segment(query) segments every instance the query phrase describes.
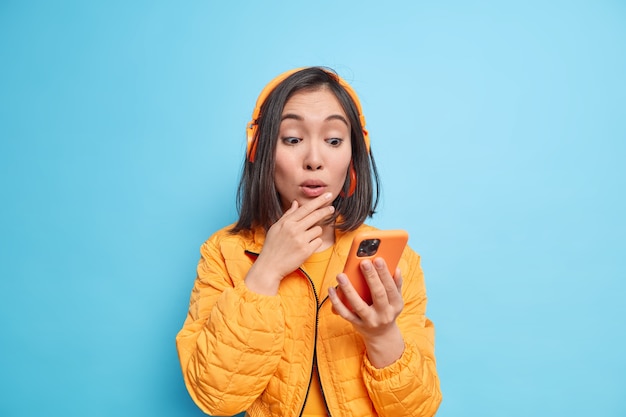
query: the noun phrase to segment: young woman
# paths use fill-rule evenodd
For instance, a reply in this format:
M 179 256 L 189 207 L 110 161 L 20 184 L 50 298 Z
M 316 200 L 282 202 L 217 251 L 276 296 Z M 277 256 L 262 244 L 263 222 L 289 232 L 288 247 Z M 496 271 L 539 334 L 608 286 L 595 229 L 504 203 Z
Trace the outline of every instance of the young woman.
M 394 276 L 390 274 L 383 258 L 360 263 L 374 299 L 371 306 L 362 300 L 341 271 L 355 233 L 373 228 L 363 223 L 373 213 L 378 201 L 378 178 L 359 101 L 351 86 L 329 69 L 314 67 L 290 71 L 274 79 L 261 93 L 248 129 L 248 150 L 238 193 L 239 221 L 217 232 L 203 244 L 188 315 L 176 341 L 185 383 L 194 401 L 203 411 L 215 415 L 230 415 L 245 411 L 251 416 L 434 416 L 441 399 L 434 355 L 434 325 L 425 317 L 426 294 L 419 256 L 407 246 Z M 351 308 L 337 297 L 337 286 L 342 290 Z

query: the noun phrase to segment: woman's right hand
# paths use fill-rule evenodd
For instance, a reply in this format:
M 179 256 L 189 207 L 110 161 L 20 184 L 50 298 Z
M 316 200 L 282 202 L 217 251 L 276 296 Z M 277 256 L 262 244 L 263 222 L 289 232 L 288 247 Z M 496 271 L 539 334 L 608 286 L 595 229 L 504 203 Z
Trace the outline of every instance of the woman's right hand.
M 332 193 L 326 193 L 301 206 L 294 200 L 291 206 L 276 223 L 271 226 L 267 233 L 262 251 L 245 278 L 245 283 L 250 290 L 265 295 L 276 295 L 281 281 L 284 277 L 302 265 L 322 244 L 322 237 L 323 227 L 318 224 L 334 214 L 334 208 L 331 204 Z

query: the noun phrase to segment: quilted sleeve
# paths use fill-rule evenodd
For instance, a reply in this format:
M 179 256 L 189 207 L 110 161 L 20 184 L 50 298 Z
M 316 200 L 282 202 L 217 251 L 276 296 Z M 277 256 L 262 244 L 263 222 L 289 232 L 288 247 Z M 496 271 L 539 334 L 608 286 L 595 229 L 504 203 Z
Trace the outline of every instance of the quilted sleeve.
M 402 356 L 394 363 L 380 370 L 372 366 L 367 359 L 367 355 L 364 356 L 363 377 L 371 399 L 379 416 L 396 417 L 404 416 L 429 417 L 435 415 L 441 401 L 440 386 L 435 364 L 434 345 L 434 325 L 425 315 L 427 301 L 423 273 L 421 268 L 419 255 L 408 249 L 405 258 L 406 264 L 401 266 L 403 277 L 403 295 L 405 306 L 397 321 L 405 341 L 405 350 Z
M 214 415 L 232 415 L 246 410 L 263 391 L 278 365 L 283 348 L 284 321 L 279 296 L 264 296 L 249 291 L 240 276 L 236 281 L 227 273 L 227 266 L 216 241 L 208 240 L 201 248 L 201 256 L 191 297 L 188 316 L 176 338 L 177 349 L 186 386 L 195 403 L 206 413 Z M 247 260 L 242 256 L 242 262 Z

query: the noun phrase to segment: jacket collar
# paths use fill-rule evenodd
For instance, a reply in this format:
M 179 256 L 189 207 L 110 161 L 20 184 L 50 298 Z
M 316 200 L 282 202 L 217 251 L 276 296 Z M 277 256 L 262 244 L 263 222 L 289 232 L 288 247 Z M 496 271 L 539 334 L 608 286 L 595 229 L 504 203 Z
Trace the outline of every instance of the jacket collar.
M 321 287 L 317 288 L 319 299 L 324 300 L 328 295 L 328 288 L 337 285 L 336 276 L 342 271 L 350 249 L 353 238 L 357 233 L 366 229 L 370 229 L 373 227 L 363 224 L 357 230 L 345 232 L 335 229 L 335 241 L 327 269 Z M 259 254 L 265 241 L 266 233 L 264 227 L 255 227 L 250 232 L 249 239 L 246 239 L 246 251 Z

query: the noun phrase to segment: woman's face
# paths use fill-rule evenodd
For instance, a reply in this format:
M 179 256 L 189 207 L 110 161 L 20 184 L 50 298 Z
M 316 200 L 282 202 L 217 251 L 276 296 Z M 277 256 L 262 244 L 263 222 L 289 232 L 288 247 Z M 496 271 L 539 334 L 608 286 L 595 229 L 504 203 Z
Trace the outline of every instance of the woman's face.
M 343 186 L 351 159 L 351 130 L 348 119 L 339 101 L 331 91 L 325 88 L 296 92 L 286 103 L 282 114 L 276 151 L 275 180 L 276 187 L 280 195 L 283 208 L 288 208 L 294 199 L 301 205 L 326 192 L 332 192 L 331 202 L 338 195 Z

